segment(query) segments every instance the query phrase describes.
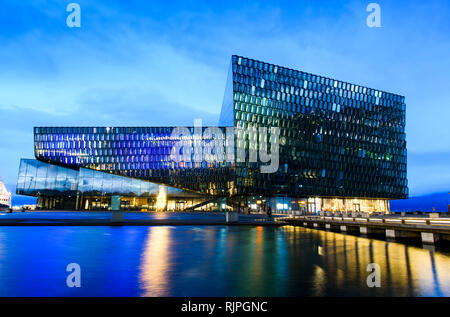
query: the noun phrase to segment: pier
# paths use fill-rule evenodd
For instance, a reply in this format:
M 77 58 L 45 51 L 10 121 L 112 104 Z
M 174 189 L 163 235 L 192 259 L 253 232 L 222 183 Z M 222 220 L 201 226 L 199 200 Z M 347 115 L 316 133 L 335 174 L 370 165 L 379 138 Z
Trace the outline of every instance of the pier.
M 292 217 L 279 219 L 286 224 L 313 228 L 318 229 L 338 231 L 345 233 L 358 233 L 366 236 L 375 235 L 379 236 L 384 235 L 386 239 L 420 239 L 423 244 L 433 244 L 439 241 L 450 241 L 450 218 L 401 217 L 373 217 L 321 216 L 296 216 Z

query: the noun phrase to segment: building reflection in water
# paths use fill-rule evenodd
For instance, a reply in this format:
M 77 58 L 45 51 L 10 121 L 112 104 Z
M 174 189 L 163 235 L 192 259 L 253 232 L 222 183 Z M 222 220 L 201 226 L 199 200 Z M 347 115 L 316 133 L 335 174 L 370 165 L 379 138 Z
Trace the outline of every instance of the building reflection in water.
M 171 228 L 166 226 L 162 227 L 155 226 L 153 227 L 149 227 L 149 231 L 144 252 L 142 259 L 142 265 L 140 269 L 141 272 L 140 276 L 141 286 L 144 290 L 143 296 L 151 296 L 155 297 L 164 296 L 170 296 L 169 277 L 170 279 L 169 273 L 171 257 L 171 243 L 170 238 Z
M 321 258 L 317 260 L 312 257 L 314 268 L 311 276 L 313 296 L 340 295 L 372 295 L 395 296 L 450 296 L 450 256 L 418 247 L 392 242 L 370 239 L 327 231 L 306 229 L 299 227 L 282 227 L 286 231 L 299 237 L 296 241 L 302 241 L 302 236 L 307 239 L 312 235 L 313 245 L 319 245 Z M 366 279 L 369 274 L 366 270 L 368 263 L 376 263 L 380 265 L 381 271 L 381 288 L 367 288 Z M 304 250 L 305 256 L 308 250 Z
M 139 280 L 143 296 L 450 296 L 450 258 L 448 254 L 405 244 L 371 239 L 345 234 L 287 226 L 281 228 L 236 226 L 174 227 L 149 227 L 141 262 Z M 368 288 L 366 281 L 368 274 L 366 266 L 371 263 L 377 263 L 381 269 L 381 288 Z
M 248 255 L 250 264 L 252 269 L 251 271 L 246 270 L 246 274 L 252 274 L 253 277 L 250 281 L 250 288 L 258 290 L 263 287 L 263 265 L 259 265 L 256 263 L 262 263 L 263 255 L 263 247 L 264 231 L 264 227 L 258 226 L 252 229 L 252 234 L 254 235 L 253 239 L 255 242 L 250 248 Z

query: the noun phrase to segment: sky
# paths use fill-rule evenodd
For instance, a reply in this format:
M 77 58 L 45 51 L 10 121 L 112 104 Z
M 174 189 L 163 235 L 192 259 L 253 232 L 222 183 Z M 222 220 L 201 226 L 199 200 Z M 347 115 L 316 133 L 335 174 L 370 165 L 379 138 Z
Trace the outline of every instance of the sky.
M 33 126 L 136 126 L 193 125 L 193 118 L 203 118 L 203 125 L 217 125 L 231 56 L 235 54 L 406 96 L 407 124 L 408 176 L 411 196 L 450 191 L 450 3 L 446 1 L 377 1 L 381 9 L 381 28 L 369 28 L 366 23 L 368 1 L 243 1 L 155 1 L 64 1 L 60 0 L 38 1 L 1 0 L 0 12 L 0 177 L 11 191 L 15 188 L 20 158 L 33 158 Z M 81 6 L 81 28 L 68 28 L 66 6 L 72 2 Z

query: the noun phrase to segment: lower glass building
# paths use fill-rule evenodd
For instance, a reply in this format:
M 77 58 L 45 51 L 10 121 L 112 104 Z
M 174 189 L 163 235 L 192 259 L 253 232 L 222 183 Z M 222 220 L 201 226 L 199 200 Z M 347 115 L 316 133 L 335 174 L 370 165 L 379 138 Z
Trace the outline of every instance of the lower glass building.
M 160 210 L 181 211 L 204 202 L 204 196 L 192 192 L 184 191 L 180 189 L 131 178 L 120 176 L 85 168 L 73 169 L 30 159 L 21 159 L 17 189 L 17 194 L 33 196 L 38 197 L 38 207 L 42 209 L 85 210 L 111 210 L 111 196 L 121 196 L 121 210 L 131 210 L 154 211 Z M 170 202 L 166 198 L 170 196 Z
M 34 127 L 35 155 L 37 160 L 21 160 L 17 189 L 18 194 L 37 196 L 39 208 L 87 210 L 110 209 L 111 196 L 120 196 L 123 209 L 146 210 L 212 210 L 220 208 L 236 209 L 246 207 L 262 211 L 270 206 L 275 212 L 289 213 L 304 212 L 389 212 L 389 199 L 407 199 L 405 113 L 405 105 L 403 96 L 340 81 L 234 55 L 230 67 L 218 127 L 203 127 L 197 123 L 192 127 Z

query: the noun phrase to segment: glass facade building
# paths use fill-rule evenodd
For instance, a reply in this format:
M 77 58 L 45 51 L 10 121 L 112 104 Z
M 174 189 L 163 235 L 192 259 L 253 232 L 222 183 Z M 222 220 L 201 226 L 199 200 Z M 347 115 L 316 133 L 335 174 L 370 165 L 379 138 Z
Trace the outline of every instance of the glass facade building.
M 165 184 L 184 189 L 192 190 L 209 195 L 224 195 L 232 191 L 232 179 L 230 169 L 231 163 L 216 160 L 212 162 L 195 159 L 194 144 L 197 135 L 194 127 L 185 127 L 191 136 L 184 136 L 192 145 L 191 162 L 173 160 L 172 152 L 177 142 L 183 141 L 180 136 L 173 136 L 175 127 L 45 127 L 35 127 L 34 132 L 36 158 L 45 162 L 62 164 L 69 167 L 76 168 L 83 167 L 129 177 Z M 211 138 L 203 137 L 207 128 L 201 128 L 201 148 Z M 226 146 L 226 138 L 217 140 Z M 225 128 L 215 128 L 221 131 L 226 134 Z
M 220 125 L 261 126 L 276 126 L 280 128 L 280 159 L 279 170 L 272 174 L 262 174 L 242 163 L 236 168 L 238 192 L 260 194 L 269 191 L 274 194 L 310 196 L 346 197 L 395 198 L 407 198 L 405 116 L 405 108 L 404 97 L 360 86 L 233 55 L 227 86 L 228 93 L 225 97 L 220 120 Z
M 163 186 L 150 182 L 128 177 L 120 176 L 85 168 L 73 169 L 30 159 L 22 159 L 19 168 L 19 177 L 17 185 L 17 194 L 39 197 L 38 205 L 42 208 L 49 209 L 72 209 L 76 210 L 109 209 L 112 196 L 122 196 L 122 209 L 140 209 L 155 210 L 157 197 L 161 190 L 179 204 L 169 204 L 165 207 L 170 210 L 180 210 L 204 201 L 202 195 L 167 186 Z
M 340 81 L 238 56 L 232 56 L 219 123 L 218 133 L 214 134 L 216 144 L 223 147 L 224 155 L 209 161 L 204 155 L 197 159 L 198 151 L 205 153 L 212 135 L 207 128 L 187 127 L 188 136 L 174 133 L 175 127 L 38 127 L 34 129 L 35 155 L 38 161 L 50 164 L 50 169 L 66 168 L 85 180 L 89 173 L 102 172 L 108 180 L 104 184 L 114 177 L 126 177 L 139 182 L 150 182 L 192 192 L 204 196 L 206 201 L 212 197 L 226 197 L 230 206 L 252 205 L 255 209 L 269 205 L 277 211 L 389 211 L 389 199 L 403 199 L 408 197 L 406 170 L 405 100 L 403 96 Z M 278 128 L 278 167 L 271 173 L 260 173 L 261 162 L 235 160 L 235 154 L 250 148 L 252 143 L 259 149 L 275 136 L 270 134 L 265 138 L 258 137 L 253 140 L 251 135 L 242 132 L 263 127 Z M 173 148 L 180 140 L 184 144 L 201 144 L 192 148 L 191 159 L 179 161 L 173 158 Z M 19 191 L 27 187 L 22 168 L 19 174 L 18 193 L 40 196 L 42 193 Z M 78 195 L 94 190 L 77 183 Z M 132 190 L 129 195 L 139 197 L 144 192 Z M 97 196 L 108 195 L 99 190 Z M 67 176 L 66 182 L 76 178 Z M 59 184 L 57 175 L 53 183 Z

